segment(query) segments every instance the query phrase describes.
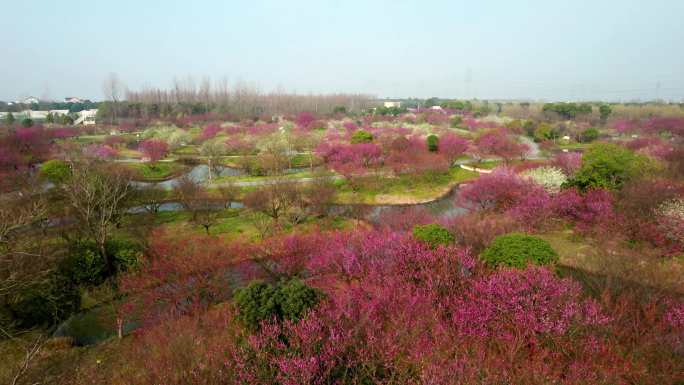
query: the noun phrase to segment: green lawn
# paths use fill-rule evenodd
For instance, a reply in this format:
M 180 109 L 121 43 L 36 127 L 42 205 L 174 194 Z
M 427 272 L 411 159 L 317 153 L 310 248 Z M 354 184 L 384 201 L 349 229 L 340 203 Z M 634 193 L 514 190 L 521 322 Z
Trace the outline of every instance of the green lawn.
M 195 145 L 188 145 L 177 148 L 173 151 L 172 152 L 172 153 L 180 155 L 199 155 L 200 151 L 199 152 L 199 147 Z
M 590 143 L 585 143 L 572 142 L 568 143 L 560 143 L 557 145 L 560 149 L 577 150 L 583 150 L 587 148 L 592 144 Z
M 133 170 L 135 172 L 138 179 L 148 181 L 156 181 L 168 179 L 179 175 L 186 171 L 188 167 L 179 163 L 171 162 L 157 162 L 153 163 L 126 163 L 126 166 Z
M 397 177 L 376 176 L 359 179 L 353 183 L 343 180 L 335 181 L 338 188 L 337 201 L 341 203 L 389 204 L 410 203 L 416 203 L 435 199 L 448 192 L 453 185 L 478 177 L 478 173 L 459 168 L 452 168 L 446 173 L 428 173 L 421 175 L 405 175 Z
M 73 139 L 74 140 L 81 143 L 102 143 L 109 135 L 104 134 L 100 134 L 98 135 L 85 135 L 79 136 Z
M 223 176 L 221 177 L 216 177 L 213 179 L 213 183 L 241 182 L 245 182 L 260 181 L 271 180 L 277 177 L 271 176 Z M 313 173 L 307 170 L 308 171 L 304 171 L 293 173 L 285 174 L 279 177 L 281 178 L 288 179 L 293 179 L 310 178 L 316 176 L 330 176 L 335 175 L 333 172 Z
M 143 156 L 141 152 L 136 150 L 125 148 L 123 148 L 119 150 L 119 157 L 122 158 L 128 158 L 139 159 Z
M 493 169 L 503 163 L 502 161 L 482 161 L 484 162 L 470 164 L 470 166 L 476 167 L 482 169 Z
M 209 232 L 212 236 L 220 236 L 225 239 L 235 239 L 257 241 L 260 237 L 260 233 L 255 224 L 256 220 L 268 222 L 272 220 L 260 213 L 251 213 L 246 209 L 225 209 L 216 212 L 217 218 L 216 223 L 210 227 Z M 178 231 L 186 236 L 190 233 L 205 234 L 204 228 L 191 222 L 190 214 L 186 212 L 163 212 L 157 214 L 154 219 L 156 225 L 164 225 L 169 231 Z M 345 229 L 352 227 L 352 220 L 344 217 L 309 217 L 302 223 L 295 225 L 290 224 L 285 221 L 281 221 L 282 230 L 286 232 L 299 231 L 305 231 L 313 227 L 332 230 Z

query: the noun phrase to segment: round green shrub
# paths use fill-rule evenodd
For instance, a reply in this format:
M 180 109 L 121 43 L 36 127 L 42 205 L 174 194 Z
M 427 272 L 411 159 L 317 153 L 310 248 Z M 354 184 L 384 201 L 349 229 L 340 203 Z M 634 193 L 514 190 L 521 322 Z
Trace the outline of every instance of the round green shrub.
M 501 265 L 518 268 L 524 268 L 530 263 L 538 265 L 546 265 L 554 263 L 558 260 L 558 256 L 548 242 L 540 238 L 520 233 L 510 233 L 496 238 L 484 251 L 481 255 L 482 259 L 488 264 L 494 267 Z
M 438 151 L 438 144 L 439 140 L 437 136 L 433 134 L 432 134 L 427 137 L 427 143 L 428 149 L 430 152 L 434 152 Z
M 599 133 L 598 129 L 591 127 L 593 128 L 588 128 L 582 132 L 581 136 L 580 138 L 582 142 L 587 143 L 591 142 L 599 138 Z
M 142 247 L 137 243 L 121 239 L 111 239 L 105 243 L 105 250 L 108 256 L 112 257 L 117 272 L 123 272 L 132 270 L 138 267 L 140 263 L 142 255 Z
M 352 144 L 365 143 L 369 143 L 373 141 L 373 135 L 370 133 L 366 131 L 362 130 L 357 130 L 352 134 L 351 141 Z
M 61 261 L 58 271 L 65 278 L 74 285 L 95 286 L 101 284 L 106 278 L 106 260 L 100 255 L 94 242 L 78 242 L 71 246 L 69 255 Z
M 97 286 L 106 280 L 111 275 L 107 268 L 105 258 L 103 258 L 100 251 L 95 243 L 91 241 L 81 241 L 71 245 L 69 255 L 61 261 L 58 272 L 73 284 L 83 286 Z M 115 239 L 105 242 L 105 252 L 108 257 L 111 258 L 116 272 L 122 272 L 137 268 L 142 254 L 142 250 L 140 246 L 130 241 Z
M 69 178 L 71 174 L 71 170 L 69 166 L 65 161 L 59 160 L 48 160 L 41 165 L 40 170 L 41 175 L 48 179 L 51 183 L 60 184 L 66 182 Z
M 455 239 L 454 235 L 450 233 L 447 229 L 437 224 L 429 224 L 425 225 L 417 225 L 413 227 L 412 232 L 414 238 L 426 243 L 432 247 L 436 247 L 439 245 L 447 245 L 453 243 Z
M 282 318 L 287 320 L 298 321 L 303 317 L 307 310 L 315 306 L 318 302 L 320 298 L 320 293 L 315 289 L 308 286 L 300 280 L 296 279 L 292 279 L 278 287 L 278 302 Z
M 459 128 L 462 123 L 462 117 L 458 115 L 456 115 L 452 117 L 450 121 L 450 127 L 455 128 Z
M 235 302 L 239 310 L 237 318 L 250 328 L 256 329 L 262 321 L 273 319 L 280 321 L 285 320 L 297 321 L 303 317 L 307 311 L 315 306 L 319 301 L 322 295 L 319 291 L 308 286 L 298 279 L 294 279 L 279 283 L 275 286 L 261 281 L 253 281 L 247 286 L 236 290 L 234 297 Z
M 637 154 L 622 146 L 612 143 L 594 143 L 582 154 L 582 164 L 579 170 L 575 174 L 573 178 L 568 180 L 563 186 L 564 188 L 571 187 L 576 187 L 581 190 L 585 190 L 595 188 L 602 188 L 614 190 L 619 190 L 627 181 L 652 170 L 654 163 L 647 157 L 641 154 Z

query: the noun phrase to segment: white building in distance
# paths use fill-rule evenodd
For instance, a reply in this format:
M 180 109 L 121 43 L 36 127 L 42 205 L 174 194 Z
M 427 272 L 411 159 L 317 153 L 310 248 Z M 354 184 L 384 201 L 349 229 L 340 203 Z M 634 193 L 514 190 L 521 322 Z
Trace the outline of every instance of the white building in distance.
M 390 108 L 394 107 L 399 108 L 401 107 L 401 102 L 399 101 L 385 101 L 383 104 L 385 108 Z
M 96 121 L 97 109 L 91 109 L 89 110 L 84 110 L 78 113 L 80 115 L 79 116 L 74 123 L 74 125 L 92 125 L 96 124 Z

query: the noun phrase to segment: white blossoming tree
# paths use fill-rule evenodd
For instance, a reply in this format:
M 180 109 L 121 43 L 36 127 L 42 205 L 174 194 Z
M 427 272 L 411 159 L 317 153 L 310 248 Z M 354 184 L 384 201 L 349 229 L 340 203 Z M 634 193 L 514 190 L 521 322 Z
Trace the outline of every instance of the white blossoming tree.
M 556 167 L 546 166 L 527 170 L 520 175 L 531 179 L 536 183 L 542 186 L 549 192 L 555 193 L 559 191 L 561 186 L 567 179 L 566 175 L 560 169 Z

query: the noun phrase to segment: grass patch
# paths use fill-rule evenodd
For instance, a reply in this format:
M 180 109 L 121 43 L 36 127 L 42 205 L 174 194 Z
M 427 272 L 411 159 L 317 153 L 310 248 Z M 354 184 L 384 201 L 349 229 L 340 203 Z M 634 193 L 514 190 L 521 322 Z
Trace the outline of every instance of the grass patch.
M 309 154 L 300 153 L 295 155 L 291 158 L 291 163 L 292 167 L 297 168 L 310 167 L 312 161 Z M 321 164 L 322 159 L 314 155 L 313 158 L 313 163 L 314 167 Z
M 264 214 L 258 213 L 252 213 L 245 209 L 225 209 L 217 212 L 218 219 L 216 223 L 210 227 L 209 233 L 213 236 L 219 236 L 224 239 L 229 240 L 237 239 L 242 240 L 256 241 L 260 239 L 260 233 L 255 224 L 255 220 L 268 220 Z M 295 225 L 290 224 L 284 221 L 280 223 L 281 229 L 286 233 L 297 231 L 305 232 L 314 229 L 333 230 L 352 229 L 355 221 L 344 217 L 329 217 L 309 217 L 302 223 Z M 191 222 L 190 214 L 186 212 L 163 212 L 156 215 L 155 221 L 159 226 L 164 225 L 168 230 L 182 233 L 184 237 L 193 234 L 205 234 L 204 228 Z
M 135 171 L 136 179 L 148 181 L 156 181 L 168 179 L 179 175 L 188 170 L 188 167 L 179 163 L 171 162 L 157 162 L 153 163 L 130 163 L 125 165 Z
M 502 161 L 482 161 L 484 162 L 475 163 L 470 166 L 473 166 L 482 169 L 493 169 L 502 164 Z
M 199 147 L 195 145 L 187 145 L 178 148 L 173 151 L 172 152 L 172 153 L 180 155 L 198 155 L 200 154 Z
M 293 173 L 289 173 L 278 177 L 272 176 L 251 176 L 247 175 L 243 176 L 232 176 L 214 177 L 213 183 L 241 182 L 254 182 L 271 180 L 277 178 L 283 179 L 290 180 L 323 176 L 331 176 L 336 175 L 332 172 L 325 172 L 323 173 L 317 172 L 311 173 L 313 172 L 306 170 L 308 171 L 304 171 Z
M 136 150 L 125 148 L 123 148 L 119 150 L 119 157 L 124 158 L 139 159 L 143 157 L 142 153 Z
M 560 143 L 556 146 L 561 149 L 576 150 L 583 150 L 588 148 L 591 144 L 592 143 L 585 143 L 572 142 L 568 143 Z
M 465 170 L 459 167 L 455 167 L 444 173 L 426 173 L 419 175 L 404 175 L 396 177 L 388 177 L 376 176 L 357 179 L 353 184 L 348 181 L 340 180 L 335 182 L 338 188 L 338 193 L 336 199 L 339 203 L 393 204 L 404 203 L 415 203 L 435 199 L 448 192 L 453 185 L 479 177 L 478 173 Z
M 559 264 L 568 268 L 577 269 L 600 276 L 609 277 L 615 281 L 632 282 L 677 292 L 684 293 L 684 262 L 679 258 L 661 258 L 656 250 L 646 245 L 642 247 L 630 245 L 619 239 L 599 240 L 582 237 L 572 230 L 567 229 L 547 232 L 542 234 L 535 234 L 549 243 L 559 256 Z
M 86 144 L 97 143 L 102 143 L 109 135 L 104 134 L 101 134 L 97 135 L 82 135 L 75 138 L 73 140 L 77 142 Z

